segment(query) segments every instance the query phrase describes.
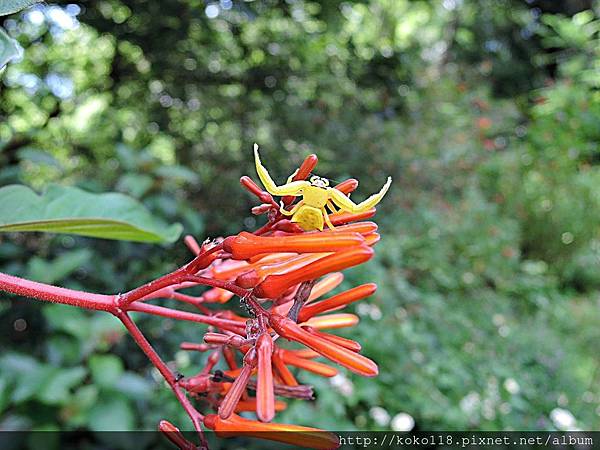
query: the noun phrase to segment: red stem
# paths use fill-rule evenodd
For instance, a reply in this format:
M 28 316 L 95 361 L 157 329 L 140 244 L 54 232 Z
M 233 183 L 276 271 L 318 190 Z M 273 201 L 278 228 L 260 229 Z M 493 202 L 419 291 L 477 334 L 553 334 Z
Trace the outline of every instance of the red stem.
M 203 421 L 204 416 L 195 409 L 179 385 L 177 380 L 167 365 L 161 358 L 133 321 L 126 312 L 121 311 L 117 311 L 116 315 L 127 329 L 137 344 L 159 371 L 173 391 L 179 402 L 189 416 L 199 436 L 202 448 L 208 448 L 208 446 L 201 426 Z
M 111 295 L 103 295 L 68 289 L 37 282 L 6 274 L 0 272 L 0 290 L 41 300 L 70 305 L 86 309 L 106 311 L 113 313 L 115 310 L 115 303 L 117 296 Z

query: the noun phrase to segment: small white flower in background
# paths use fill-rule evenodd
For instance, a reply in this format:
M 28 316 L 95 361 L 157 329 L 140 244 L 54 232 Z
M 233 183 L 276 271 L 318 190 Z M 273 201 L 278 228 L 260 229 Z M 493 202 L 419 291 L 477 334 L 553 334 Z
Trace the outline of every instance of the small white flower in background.
M 515 394 L 519 393 L 520 389 L 520 387 L 518 383 L 515 379 L 511 378 L 507 378 L 504 383 L 504 387 L 508 393 L 515 395 Z
M 370 409 L 369 413 L 372 418 L 377 425 L 383 427 L 387 426 L 390 422 L 391 418 L 389 414 L 385 409 L 381 407 L 375 406 Z
M 472 413 L 480 404 L 480 395 L 476 392 L 472 391 L 463 398 L 460 402 L 460 407 L 464 412 L 468 413 Z
M 572 413 L 566 409 L 560 408 L 556 408 L 551 411 L 550 416 L 551 420 L 558 429 L 566 431 L 567 430 L 573 430 L 576 424 L 576 420 Z
M 402 412 L 395 415 L 391 422 L 391 427 L 393 431 L 398 431 L 403 432 L 410 431 L 414 428 L 415 422 L 411 415 L 407 413 Z
M 379 307 L 375 305 L 371 305 L 371 308 L 369 314 L 371 318 L 371 319 L 376 321 L 381 319 L 382 317 L 382 313 Z
M 352 382 L 344 375 L 339 373 L 330 379 L 330 384 L 339 392 L 346 397 L 352 395 L 354 391 L 354 387 Z

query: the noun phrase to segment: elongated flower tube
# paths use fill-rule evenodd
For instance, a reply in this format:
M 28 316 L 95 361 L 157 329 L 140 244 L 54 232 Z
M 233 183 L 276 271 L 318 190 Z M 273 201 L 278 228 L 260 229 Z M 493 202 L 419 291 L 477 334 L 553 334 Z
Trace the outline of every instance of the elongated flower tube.
M 318 314 L 339 309 L 351 303 L 365 298 L 373 294 L 377 290 L 377 285 L 373 283 L 368 283 L 348 290 L 324 300 L 303 306 L 298 316 L 298 321 L 303 322 Z
M 274 353 L 272 358 L 273 366 L 276 370 L 285 385 L 290 386 L 298 386 L 298 382 L 294 376 L 287 367 L 282 357 L 280 349 L 276 349 Z
M 305 180 L 310 174 L 316 166 L 318 162 L 318 158 L 316 154 L 309 154 L 305 159 L 297 171 L 292 178 L 292 181 L 298 181 Z M 295 200 L 295 196 L 285 196 L 281 198 L 284 206 L 288 206 Z
M 335 272 L 327 275 L 315 284 L 307 301 L 308 302 L 312 301 L 318 298 L 339 286 L 344 279 L 344 275 L 340 272 Z
M 311 334 L 302 328 L 292 320 L 282 316 L 276 315 L 272 315 L 270 319 L 270 323 L 272 327 L 278 334 L 286 339 L 298 342 L 310 348 L 331 360 L 339 364 L 360 375 L 371 377 L 378 375 L 378 367 L 373 361 L 344 347 L 335 344 L 330 341 Z
M 257 406 L 256 410 L 258 419 L 263 422 L 270 422 L 273 418 L 275 414 L 275 404 L 272 365 L 273 342 L 271 336 L 267 333 L 263 333 L 258 338 L 256 344 L 256 351 L 258 360 L 257 387 L 256 392 L 257 402 Z
M 254 289 L 254 293 L 261 298 L 275 298 L 282 294 L 290 287 L 308 280 L 312 280 L 330 272 L 341 270 L 358 265 L 371 259 L 374 254 L 373 250 L 369 247 L 365 246 L 359 246 L 352 249 L 335 253 L 320 259 L 307 267 L 303 267 L 297 270 L 285 274 L 275 275 L 270 275 Z
M 236 379 L 227 393 L 219 407 L 219 418 L 226 419 L 231 415 L 245 390 L 253 370 L 256 365 L 256 360 L 255 355 L 250 355 L 250 351 L 244 359 L 244 363 Z
M 269 423 L 264 423 L 243 418 L 234 414 L 228 420 L 223 420 L 220 416 L 211 414 L 204 417 L 204 423 L 207 428 L 214 430 L 219 437 L 226 437 L 247 436 L 276 441 L 297 446 L 320 450 L 332 450 L 339 448 L 339 441 L 336 435 L 318 429 L 294 425 Z
M 339 313 L 337 314 L 331 314 L 313 317 L 303 324 L 319 329 L 333 329 L 351 327 L 359 323 L 359 317 L 354 314 L 346 313 Z
M 348 349 L 355 352 L 360 352 L 362 347 L 359 343 L 353 340 L 349 339 L 343 337 L 320 331 L 315 328 L 307 326 L 301 327 L 305 329 L 310 333 L 323 338 Z
M 258 411 L 258 406 L 256 397 L 250 397 L 246 399 L 239 401 L 235 409 L 235 413 L 244 412 L 251 412 Z M 287 408 L 287 404 L 282 401 L 274 401 L 274 411 L 277 412 L 283 411 Z
M 358 188 L 359 183 L 358 180 L 354 179 L 353 177 L 342 182 L 335 186 L 335 190 L 336 189 L 343 193 L 347 195 L 354 191 Z
M 234 259 L 245 260 L 258 254 L 273 252 L 293 252 L 300 253 L 323 252 L 333 252 L 362 244 L 365 240 L 359 233 L 340 233 L 333 236 L 324 236 L 320 234 L 310 233 L 281 237 L 264 237 L 245 232 L 241 232 L 236 236 L 226 238 L 223 242 L 223 246 L 224 250 L 230 253 Z
M 255 264 L 253 269 L 240 275 L 235 279 L 235 283 L 239 286 L 245 288 L 250 288 L 254 287 L 259 283 L 267 276 L 271 274 L 275 274 L 286 273 L 291 271 L 300 269 L 319 259 L 328 254 L 329 253 L 308 253 L 310 254 L 297 255 L 286 260 L 262 266 Z
M 333 229 L 327 229 L 320 232 L 312 232 L 315 233 L 329 234 L 344 233 L 358 233 L 364 236 L 375 232 L 379 229 L 376 223 L 369 221 L 364 222 L 358 222 L 339 226 Z
M 282 355 L 284 363 L 290 365 L 306 370 L 325 377 L 332 377 L 338 374 L 338 370 L 332 367 L 322 363 L 308 359 L 300 357 L 290 352 L 284 351 Z
M 243 176 L 240 178 L 240 182 L 244 188 L 248 190 L 251 193 L 258 197 L 261 202 L 266 203 L 277 205 L 274 201 L 272 196 L 267 192 L 261 189 L 249 176 Z
M 345 212 L 337 213 L 329 215 L 331 221 L 334 226 L 340 225 L 361 220 L 368 219 L 374 216 L 376 212 L 376 208 L 372 208 L 366 211 L 358 213 L 349 213 Z
M 175 445 L 181 450 L 196 450 L 197 447 L 191 442 L 186 439 L 177 427 L 165 420 L 161 420 L 158 426 L 158 430 L 165 436 Z

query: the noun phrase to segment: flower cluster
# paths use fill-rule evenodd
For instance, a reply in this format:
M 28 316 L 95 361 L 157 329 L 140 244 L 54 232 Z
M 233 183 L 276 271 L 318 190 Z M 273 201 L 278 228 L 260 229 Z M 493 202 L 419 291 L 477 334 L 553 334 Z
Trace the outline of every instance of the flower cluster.
M 262 202 L 252 210 L 255 215 L 266 215 L 267 223 L 254 232 L 242 232 L 234 236 L 198 243 L 190 235 L 184 240 L 195 256 L 190 262 L 170 273 L 123 294 L 103 295 L 71 290 L 32 281 L 0 273 L 0 290 L 89 309 L 109 312 L 121 321 L 131 336 L 164 378 L 191 419 L 200 439 L 200 448 L 187 440 L 174 425 L 162 420 L 158 427 L 170 440 L 182 449 L 208 448 L 202 428 L 209 429 L 224 437 L 240 435 L 260 437 L 312 448 L 335 449 L 338 445 L 335 435 L 313 428 L 272 422 L 277 412 L 286 409 L 286 399 L 313 400 L 313 388 L 298 380 L 298 371 L 304 370 L 326 377 L 336 376 L 340 366 L 362 376 L 371 377 L 378 374 L 378 365 L 360 353 L 361 347 L 358 342 L 336 335 L 331 330 L 354 326 L 359 320 L 356 315 L 340 312 L 345 306 L 370 296 L 376 291 L 376 284 L 368 283 L 331 295 L 343 280 L 342 270 L 365 263 L 374 256 L 373 247 L 380 239 L 376 224 L 367 220 L 376 213 L 373 208 L 354 213 L 322 210 L 333 229 L 307 231 L 291 220 L 289 212 L 300 204 L 295 196 L 283 196 L 280 204 L 248 177 L 241 177 L 241 184 Z M 173 372 L 158 354 L 130 316 L 131 311 L 209 325 L 200 342 L 180 344 L 183 350 L 207 352 L 206 364 L 196 375 L 184 377 Z M 316 166 L 317 156 L 309 155 L 289 182 L 305 180 Z M 190 305 L 199 312 L 194 312 L 153 304 L 156 299 L 172 300 Z M 358 187 L 358 181 L 350 179 L 333 187 L 347 197 Z M 198 296 L 190 295 L 184 290 L 196 286 L 208 286 L 208 290 Z M 212 409 L 213 414 L 203 414 L 197 409 L 201 405 Z M 253 411 L 256 421 L 239 415 Z M 233 298 L 239 298 L 241 310 Z
M 262 202 L 252 212 L 269 216 L 267 225 L 253 233 L 245 232 L 203 246 L 218 246 L 211 264 L 197 274 L 241 289 L 241 302 L 249 317 L 244 317 L 231 311 L 220 311 L 217 316 L 239 325 L 239 328 L 213 326 L 203 337 L 203 343 L 182 343 L 181 349 L 210 352 L 206 365 L 199 374 L 180 380 L 180 385 L 189 393 L 207 402 L 217 413 L 204 416 L 204 425 L 222 436 L 253 435 L 316 448 L 336 448 L 336 441 L 333 435 L 315 429 L 271 423 L 277 412 L 286 408 L 286 403 L 280 399 L 293 398 L 309 400 L 313 397 L 312 387 L 301 384 L 293 373 L 294 369 L 305 370 L 327 378 L 338 374 L 337 364 L 359 375 L 370 377 L 377 375 L 378 369 L 375 363 L 360 353 L 360 343 L 333 334 L 330 330 L 352 326 L 358 323 L 358 317 L 353 314 L 338 312 L 347 305 L 370 296 L 377 290 L 375 283 L 368 283 L 328 296 L 343 280 L 342 270 L 362 264 L 374 256 L 373 245 L 380 239 L 375 222 L 360 220 L 374 216 L 374 209 L 358 214 L 338 213 L 329 215 L 335 229 L 306 232 L 285 217 L 271 195 L 263 190 L 248 177 L 243 177 L 240 183 Z M 195 300 L 195 305 L 204 306 L 208 303 L 228 303 L 234 296 L 234 291 L 221 287 L 214 287 Z M 300 181 L 307 177 L 316 164 L 316 156 L 310 155 L 293 178 Z M 335 187 L 349 195 L 359 184 L 354 180 L 348 180 Z M 199 254 L 205 250 L 188 237 L 187 242 L 191 249 Z M 258 420 L 243 419 L 238 413 L 253 411 Z M 282 198 L 282 205 L 287 208 L 293 207 L 293 198 Z M 225 369 L 213 370 L 222 359 Z M 334 364 L 316 361 L 319 356 Z

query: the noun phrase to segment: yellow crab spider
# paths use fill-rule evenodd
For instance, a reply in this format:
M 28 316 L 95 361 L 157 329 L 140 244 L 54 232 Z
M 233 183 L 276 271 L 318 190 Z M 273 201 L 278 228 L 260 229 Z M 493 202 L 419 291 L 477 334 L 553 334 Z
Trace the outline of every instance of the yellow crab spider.
M 287 216 L 292 216 L 291 220 L 296 223 L 306 231 L 318 229 L 322 231 L 325 223 L 330 229 L 334 229 L 325 206 L 336 212 L 336 207 L 343 211 L 351 213 L 359 213 L 367 210 L 379 203 L 388 190 L 392 180 L 390 176 L 381 190 L 357 205 L 340 191 L 329 186 L 329 180 L 318 176 L 312 176 L 309 181 L 292 181 L 294 174 L 290 176 L 285 185 L 277 186 L 261 162 L 258 151 L 258 145 L 254 143 L 254 154 L 257 173 L 266 190 L 271 194 L 277 196 L 302 196 L 302 200 L 295 205 L 290 211 L 285 210 L 282 205 L 280 209 L 281 213 Z

